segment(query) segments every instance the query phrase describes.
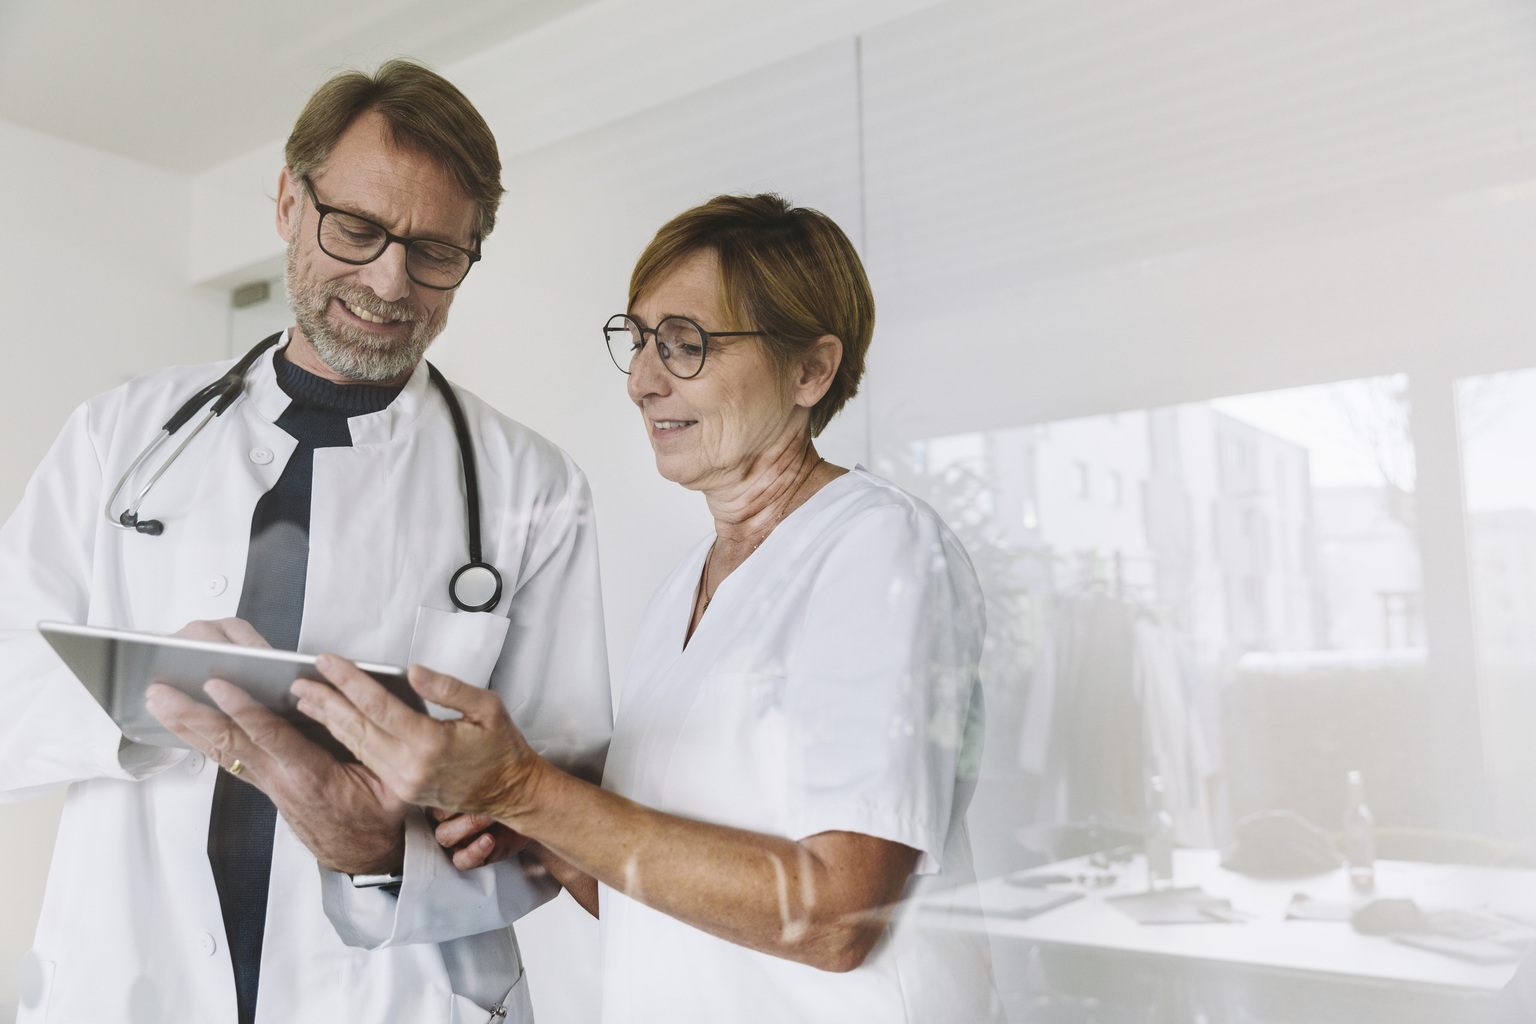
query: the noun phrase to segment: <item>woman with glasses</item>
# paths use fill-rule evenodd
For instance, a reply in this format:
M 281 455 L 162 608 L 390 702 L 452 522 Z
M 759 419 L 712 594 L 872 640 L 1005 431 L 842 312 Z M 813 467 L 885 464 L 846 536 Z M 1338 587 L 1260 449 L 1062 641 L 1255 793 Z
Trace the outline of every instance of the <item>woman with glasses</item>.
M 328 659 L 322 670 L 336 686 L 299 682 L 300 708 L 325 724 L 406 800 L 470 813 L 443 823 L 438 836 L 466 869 L 530 840 L 523 857 L 537 857 L 602 924 L 605 1021 L 986 1022 L 997 1015 L 984 936 L 924 925 L 913 906 L 953 899 L 972 875 L 964 818 L 979 750 L 981 705 L 977 668 L 984 630 L 982 597 L 972 567 L 955 536 L 925 504 L 863 469 L 837 468 L 818 455 L 813 440 L 857 390 L 873 328 L 873 299 L 858 256 L 842 231 L 826 216 L 766 195 L 718 197 L 663 226 L 633 272 L 628 309 L 603 328 L 665 478 L 704 495 L 716 524 L 661 585 L 643 616 L 601 788 L 554 769 L 530 748 L 495 697 L 417 667 L 411 681 L 427 699 L 463 712 L 463 719 L 442 723 L 410 711 L 345 661 Z

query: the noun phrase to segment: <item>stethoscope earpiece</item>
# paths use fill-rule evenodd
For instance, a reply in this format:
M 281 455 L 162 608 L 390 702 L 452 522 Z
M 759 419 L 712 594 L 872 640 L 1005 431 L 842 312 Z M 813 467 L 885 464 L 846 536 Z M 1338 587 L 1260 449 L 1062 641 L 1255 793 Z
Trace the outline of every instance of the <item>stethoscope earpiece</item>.
M 136 514 L 129 510 L 125 510 L 119 517 L 119 522 L 123 527 L 134 530 L 139 533 L 157 537 L 163 532 L 164 524 L 158 520 L 139 520 Z

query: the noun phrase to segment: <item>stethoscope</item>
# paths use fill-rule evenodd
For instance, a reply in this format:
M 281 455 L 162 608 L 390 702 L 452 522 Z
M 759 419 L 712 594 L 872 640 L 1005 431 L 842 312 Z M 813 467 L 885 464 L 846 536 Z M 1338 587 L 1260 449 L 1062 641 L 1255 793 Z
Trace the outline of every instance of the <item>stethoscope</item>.
M 163 521 L 139 519 L 139 511 L 146 496 L 166 471 L 212 419 L 225 413 L 244 392 L 247 374 L 261 356 L 281 340 L 285 332 L 279 332 L 257 344 L 218 379 L 195 393 L 167 420 L 156 437 L 133 460 L 110 495 L 104 513 L 113 526 L 151 536 L 159 536 L 164 530 Z M 444 376 L 429 363 L 429 376 L 448 406 L 459 448 L 465 484 L 468 527 L 469 561 L 453 574 L 448 585 L 450 599 L 457 608 L 469 612 L 489 611 L 499 603 L 504 583 L 497 569 L 482 559 L 478 477 L 472 441 L 461 404 Z M 119 495 L 139 468 L 206 405 L 207 411 L 178 447 L 164 460 L 126 508 L 115 517 L 111 511 Z

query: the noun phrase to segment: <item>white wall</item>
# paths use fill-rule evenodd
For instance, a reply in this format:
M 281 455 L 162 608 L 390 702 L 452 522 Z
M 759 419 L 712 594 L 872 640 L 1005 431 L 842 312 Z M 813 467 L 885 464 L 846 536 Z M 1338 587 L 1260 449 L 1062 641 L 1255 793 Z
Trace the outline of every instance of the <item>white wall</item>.
M 158 365 L 222 357 L 228 294 L 191 287 L 186 274 L 191 208 L 189 178 L 0 121 L 0 271 L 6 321 L 3 349 L 8 371 L 0 379 L 0 437 L 0 506 L 7 514 L 19 498 L 25 482 L 72 408 L 86 398 Z
M 0 514 L 10 514 L 30 475 L 72 408 L 84 399 L 157 365 L 221 358 L 225 349 L 227 294 L 193 288 L 186 279 L 187 248 L 190 231 L 190 179 L 0 121 L 0 307 L 6 311 L 5 336 L 0 348 L 7 367 L 0 383 Z M 0 1021 L 9 1020 L 15 1004 L 14 967 L 31 943 L 63 793 L 23 804 L 0 805 Z

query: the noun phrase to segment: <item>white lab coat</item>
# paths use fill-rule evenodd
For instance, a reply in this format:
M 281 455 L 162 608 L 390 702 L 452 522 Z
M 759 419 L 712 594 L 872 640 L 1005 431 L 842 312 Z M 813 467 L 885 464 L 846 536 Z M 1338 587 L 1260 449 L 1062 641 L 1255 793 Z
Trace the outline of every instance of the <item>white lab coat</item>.
M 102 515 L 107 495 L 133 457 L 186 397 L 225 371 L 227 363 L 152 371 L 77 408 L 0 534 L 0 798 L 14 800 L 70 786 L 34 948 L 23 961 L 21 1024 L 66 1021 L 135 1024 L 235 1022 L 235 988 L 206 842 L 216 768 L 199 754 L 129 743 L 34 630 L 36 621 L 53 619 L 171 633 L 190 620 L 233 616 L 239 603 L 254 504 L 277 480 L 296 442 L 273 422 L 289 404 L 266 355 L 250 373 L 247 395 L 195 440 L 146 500 L 143 513 L 166 524 L 158 538 L 115 528 Z M 534 746 L 559 763 L 599 771 L 612 724 L 593 520 L 585 477 L 561 450 L 461 390 L 480 474 L 484 555 L 505 577 L 504 598 L 492 613 L 457 613 L 448 598 L 448 578 L 468 557 L 460 455 L 447 409 L 422 365 L 387 410 L 350 419 L 354 446 L 315 451 L 308 578 L 299 648 L 388 663 L 420 662 L 497 690 Z M 512 1021 L 532 1019 L 511 923 L 558 890 L 526 878 L 515 862 L 458 873 L 418 813 L 408 821 L 404 884 L 399 895 L 353 888 L 348 877 L 321 870 L 280 817 L 275 836 L 257 1022 L 484 1022 L 494 1001 L 507 1003 Z
M 602 886 L 603 1010 L 606 1024 L 778 1024 L 788 1021 L 834 1024 L 978 1024 L 999 1018 L 986 939 L 973 932 L 927 927 L 911 910 L 918 900 L 974 903 L 974 877 L 964 817 L 974 783 L 983 720 L 977 666 L 985 627 L 981 593 L 968 558 L 953 534 L 926 505 L 859 468 L 827 484 L 785 520 L 720 586 L 685 649 L 686 631 L 711 538 L 700 543 L 660 587 L 644 614 L 622 695 L 603 785 L 644 805 L 682 816 L 797 840 L 829 830 L 858 832 L 905 844 L 921 853 L 889 932 L 859 969 L 834 974 L 732 944 Z

